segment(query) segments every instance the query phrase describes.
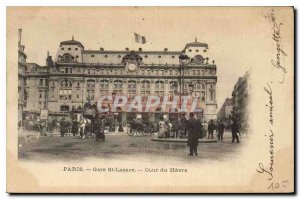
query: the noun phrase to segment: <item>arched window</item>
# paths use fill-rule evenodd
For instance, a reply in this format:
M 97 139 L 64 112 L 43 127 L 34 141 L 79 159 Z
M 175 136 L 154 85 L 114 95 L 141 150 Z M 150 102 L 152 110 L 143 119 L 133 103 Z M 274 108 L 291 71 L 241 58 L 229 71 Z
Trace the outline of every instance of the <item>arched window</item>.
M 150 94 L 150 81 L 144 80 L 146 81 L 142 81 L 141 84 L 141 92 L 142 100 L 145 101 L 146 101 L 148 97 Z
M 62 100 L 71 100 L 72 92 L 72 84 L 70 80 L 62 80 L 60 83 L 59 95 L 59 99 Z
M 120 80 L 116 80 L 114 83 L 114 89 L 122 89 L 122 81 Z
M 95 92 L 95 80 L 87 80 L 86 87 L 86 99 L 88 100 L 92 100 L 92 101 L 94 100 Z
M 133 99 L 136 94 L 136 81 L 131 80 L 129 81 L 128 82 L 128 99 L 129 101 Z
M 103 96 L 107 96 L 108 94 L 109 83 L 108 80 L 101 80 L 100 83 L 100 95 Z
M 155 82 L 155 94 L 156 96 L 163 97 L 164 95 L 164 82 L 162 81 L 159 81 Z

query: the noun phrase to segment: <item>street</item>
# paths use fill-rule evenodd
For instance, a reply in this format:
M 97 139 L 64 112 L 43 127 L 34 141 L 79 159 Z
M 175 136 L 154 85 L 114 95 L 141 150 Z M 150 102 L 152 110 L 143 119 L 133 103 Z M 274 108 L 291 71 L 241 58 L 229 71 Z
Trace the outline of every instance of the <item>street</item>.
M 95 141 L 95 138 L 80 139 L 77 137 L 70 136 L 60 137 L 61 136 L 49 137 L 41 136 L 33 142 L 25 142 L 24 136 L 19 135 L 19 159 L 42 162 L 57 161 L 80 161 L 91 158 L 108 159 L 124 159 L 137 157 L 150 158 L 165 158 L 177 160 L 194 159 L 212 161 L 221 161 L 238 157 L 243 144 L 247 141 L 247 135 L 242 135 L 241 143 L 231 143 L 231 132 L 225 132 L 223 142 L 203 143 L 199 142 L 198 148 L 199 156 L 188 156 L 188 148 L 186 143 L 168 142 L 157 142 L 150 140 L 153 138 L 157 138 L 157 133 L 153 136 L 129 136 L 124 133 L 119 134 L 119 133 L 106 134 L 106 141 Z M 203 140 L 207 140 L 207 138 L 203 138 Z

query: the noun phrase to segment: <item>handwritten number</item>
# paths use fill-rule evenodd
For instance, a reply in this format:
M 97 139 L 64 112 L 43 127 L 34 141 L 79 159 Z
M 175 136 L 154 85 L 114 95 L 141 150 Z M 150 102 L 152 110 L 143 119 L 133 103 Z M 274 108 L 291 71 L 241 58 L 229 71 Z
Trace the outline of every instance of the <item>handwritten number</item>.
M 277 183 L 272 182 L 267 188 L 268 189 L 272 189 L 272 190 L 280 188 L 280 186 L 285 187 L 287 187 L 288 181 L 289 180 L 285 180 L 280 183 L 276 182 Z

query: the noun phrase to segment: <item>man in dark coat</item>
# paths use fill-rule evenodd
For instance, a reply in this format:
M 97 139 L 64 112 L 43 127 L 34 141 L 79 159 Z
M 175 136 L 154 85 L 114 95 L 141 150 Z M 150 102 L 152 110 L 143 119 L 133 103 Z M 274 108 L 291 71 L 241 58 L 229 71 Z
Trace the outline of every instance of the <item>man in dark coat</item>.
M 225 126 L 222 120 L 220 120 L 218 124 L 218 140 L 222 142 L 223 140 L 223 136 L 225 128 Z
M 61 137 L 64 137 L 65 132 L 66 134 L 66 129 L 67 125 L 65 121 L 65 118 L 62 118 L 60 122 L 60 129 Z
M 72 125 L 72 132 L 73 136 L 76 136 L 78 132 L 78 124 L 79 124 L 76 119 L 77 118 L 73 118 Z
M 213 120 L 210 120 L 210 123 L 208 125 L 208 139 L 211 139 L 209 138 L 213 139 L 214 137 L 213 136 L 213 132 L 215 129 L 215 127 L 213 123 Z
M 203 138 L 203 134 L 202 130 L 203 126 L 200 118 L 198 118 L 197 121 L 197 126 L 198 138 L 202 139 Z
M 237 141 L 238 144 L 239 142 L 239 138 L 238 134 L 239 132 L 239 128 L 238 124 L 234 118 L 232 125 L 231 124 L 232 138 L 232 142 L 233 144 L 236 139 Z
M 177 140 L 179 129 L 180 131 L 180 122 L 181 124 L 180 119 L 176 120 L 175 119 L 172 123 L 172 126 L 174 134 L 174 138 L 176 138 Z
M 188 134 L 188 143 L 187 143 L 190 149 L 190 154 L 188 155 L 192 156 L 194 155 L 198 156 L 197 149 L 198 143 L 198 139 L 199 135 L 197 131 L 198 127 L 198 123 L 194 117 L 194 113 L 192 111 L 190 114 L 190 118 L 187 122 Z

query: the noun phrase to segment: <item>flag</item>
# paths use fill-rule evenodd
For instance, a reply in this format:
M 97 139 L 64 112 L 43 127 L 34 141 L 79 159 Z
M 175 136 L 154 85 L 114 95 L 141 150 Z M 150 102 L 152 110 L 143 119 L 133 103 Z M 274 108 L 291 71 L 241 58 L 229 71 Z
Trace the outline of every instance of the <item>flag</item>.
M 135 42 L 138 43 L 145 44 L 146 42 L 145 36 L 142 36 L 136 33 L 134 33 L 135 38 Z

